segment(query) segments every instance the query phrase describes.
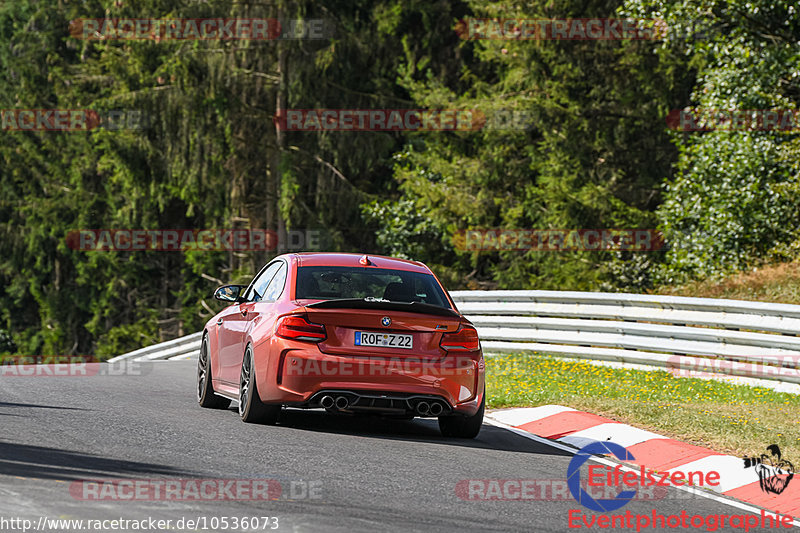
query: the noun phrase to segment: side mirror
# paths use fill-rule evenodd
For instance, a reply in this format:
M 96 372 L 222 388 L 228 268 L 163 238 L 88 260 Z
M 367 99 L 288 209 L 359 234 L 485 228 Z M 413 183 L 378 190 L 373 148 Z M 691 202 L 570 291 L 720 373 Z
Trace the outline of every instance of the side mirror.
M 247 286 L 241 285 L 225 285 L 225 286 L 218 287 L 214 293 L 214 298 L 221 301 L 228 302 L 237 303 L 241 301 L 241 297 Z

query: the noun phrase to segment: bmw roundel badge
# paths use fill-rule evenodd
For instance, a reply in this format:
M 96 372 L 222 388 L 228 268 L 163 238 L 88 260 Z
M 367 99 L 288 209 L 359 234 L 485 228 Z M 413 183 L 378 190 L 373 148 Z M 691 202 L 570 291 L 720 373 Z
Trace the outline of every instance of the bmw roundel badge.
M 391 325 L 392 321 L 390 317 L 386 316 L 381 319 L 381 323 L 384 327 L 388 327 Z

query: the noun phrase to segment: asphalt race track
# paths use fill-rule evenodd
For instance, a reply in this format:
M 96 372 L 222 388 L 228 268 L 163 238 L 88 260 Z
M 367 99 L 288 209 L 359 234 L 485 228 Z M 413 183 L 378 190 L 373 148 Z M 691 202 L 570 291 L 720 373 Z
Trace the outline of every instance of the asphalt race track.
M 567 497 L 559 501 L 463 501 L 455 491 L 458 481 L 469 479 L 565 479 L 570 454 L 487 424 L 475 441 L 443 439 L 434 421 L 395 421 L 327 415 L 317 411 L 285 411 L 278 427 L 242 424 L 233 408 L 222 411 L 200 409 L 195 400 L 195 365 L 194 361 L 148 362 L 141 375 L 68 377 L 0 377 L 0 516 L 26 518 L 38 523 L 40 517 L 86 519 L 190 519 L 220 517 L 278 517 L 279 531 L 566 531 L 569 509 L 592 513 Z M 74 490 L 83 480 L 124 479 L 274 479 L 282 485 L 282 496 L 275 501 L 179 501 L 83 500 Z M 734 514 L 742 511 L 712 500 L 690 497 L 671 488 L 665 497 L 650 501 L 633 501 L 619 512 L 678 514 L 683 510 L 699 514 Z

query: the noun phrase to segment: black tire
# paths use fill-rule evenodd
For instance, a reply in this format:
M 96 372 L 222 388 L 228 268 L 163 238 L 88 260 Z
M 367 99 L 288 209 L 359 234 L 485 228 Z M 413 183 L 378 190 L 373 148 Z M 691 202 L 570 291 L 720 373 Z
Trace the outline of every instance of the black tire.
M 248 344 L 243 360 L 240 375 L 239 398 L 239 413 L 242 420 L 247 423 L 270 424 L 276 424 L 281 410 L 281 405 L 267 405 L 262 402 L 258 394 L 253 363 L 252 349 Z
M 197 397 L 199 405 L 205 408 L 224 409 L 229 407 L 231 400 L 219 396 L 214 393 L 207 335 L 204 334 L 198 359 L 197 372 Z
M 485 408 L 485 390 L 482 402 L 477 412 L 473 415 L 468 417 L 455 415 L 445 416 L 439 416 L 438 421 L 440 430 L 443 436 L 447 437 L 471 439 L 476 437 L 479 433 L 481 429 L 483 421 Z

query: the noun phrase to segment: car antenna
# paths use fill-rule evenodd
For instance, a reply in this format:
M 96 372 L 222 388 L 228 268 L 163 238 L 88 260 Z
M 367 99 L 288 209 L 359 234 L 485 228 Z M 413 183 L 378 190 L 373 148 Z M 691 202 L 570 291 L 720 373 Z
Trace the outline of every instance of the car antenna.
M 359 262 L 361 265 L 368 266 L 373 264 L 369 259 L 367 255 L 365 253 L 359 260 Z

